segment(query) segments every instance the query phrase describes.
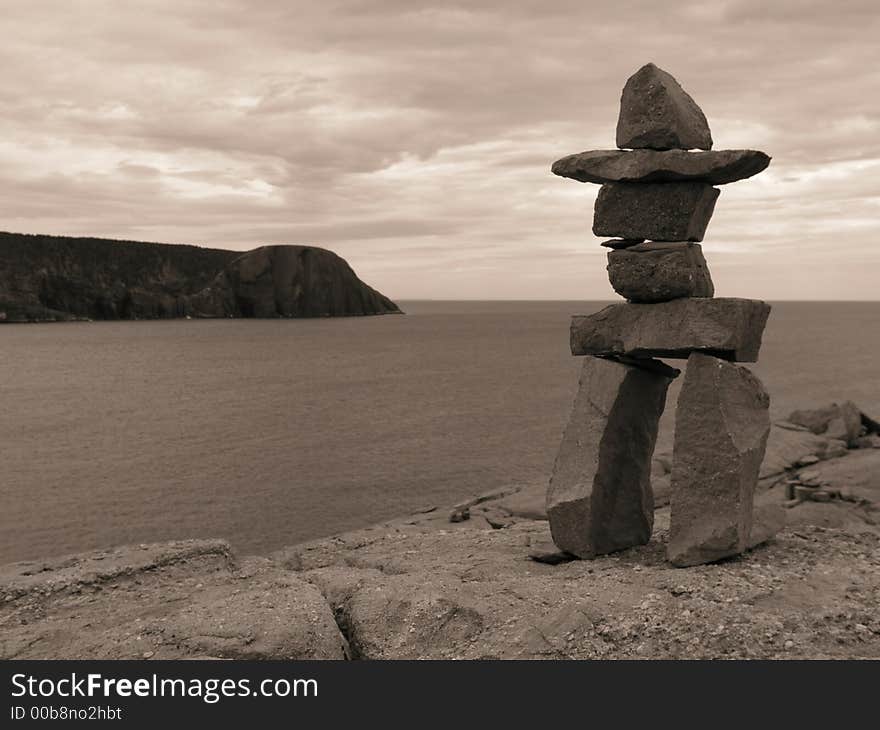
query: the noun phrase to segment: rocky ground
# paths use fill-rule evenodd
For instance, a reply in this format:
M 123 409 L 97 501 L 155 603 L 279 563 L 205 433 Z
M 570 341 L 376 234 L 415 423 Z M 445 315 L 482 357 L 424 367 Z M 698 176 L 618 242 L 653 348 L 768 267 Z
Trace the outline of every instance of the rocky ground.
M 774 427 L 763 474 L 761 500 L 786 502 L 787 526 L 773 539 L 736 559 L 679 570 L 664 560 L 670 512 L 664 498 L 669 456 L 659 455 L 654 465 L 659 504 L 651 544 L 589 561 L 566 560 L 554 550 L 543 510 L 544 484 L 509 494 L 488 495 L 446 510 L 430 507 L 411 517 L 282 550 L 270 556 L 237 558 L 223 541 L 194 541 L 134 546 L 0 568 L 0 657 L 7 658 L 655 658 L 879 658 L 880 646 L 880 440 L 870 436 L 851 449 L 788 423 Z

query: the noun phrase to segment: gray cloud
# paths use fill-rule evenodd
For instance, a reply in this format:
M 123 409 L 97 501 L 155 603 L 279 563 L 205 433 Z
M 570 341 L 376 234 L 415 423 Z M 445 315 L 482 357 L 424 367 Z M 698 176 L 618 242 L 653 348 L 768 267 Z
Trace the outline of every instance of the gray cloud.
M 414 3 L 407 0 L 254 3 L 243 0 L 98 0 L 85 4 L 10 0 L 6 9 L 6 41 L 0 51 L 0 163 L 0 229 L 135 238 L 245 248 L 261 243 L 316 243 L 340 252 L 369 281 L 393 296 L 594 298 L 610 296 L 602 250 L 588 230 L 595 188 L 552 177 L 548 164 L 565 153 L 612 146 L 620 90 L 627 76 L 649 59 L 670 70 L 703 107 L 718 147 L 759 147 L 775 158 L 766 174 L 724 189 L 704 245 L 721 294 L 771 298 L 876 298 L 876 283 L 864 273 L 879 264 L 876 183 L 880 154 L 880 49 L 880 17 L 873 2 L 726 0 L 682 3 L 489 1 Z

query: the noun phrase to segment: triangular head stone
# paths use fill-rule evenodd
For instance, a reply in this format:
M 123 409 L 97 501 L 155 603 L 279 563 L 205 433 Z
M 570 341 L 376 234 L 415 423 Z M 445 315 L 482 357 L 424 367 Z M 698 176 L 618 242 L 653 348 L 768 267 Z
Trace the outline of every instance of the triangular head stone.
M 616 134 L 616 143 L 619 148 L 667 150 L 672 149 L 695 149 L 709 150 L 712 146 L 711 133 L 705 116 L 699 107 L 672 75 L 650 63 L 641 68 L 627 80 L 621 96 L 621 105 Z

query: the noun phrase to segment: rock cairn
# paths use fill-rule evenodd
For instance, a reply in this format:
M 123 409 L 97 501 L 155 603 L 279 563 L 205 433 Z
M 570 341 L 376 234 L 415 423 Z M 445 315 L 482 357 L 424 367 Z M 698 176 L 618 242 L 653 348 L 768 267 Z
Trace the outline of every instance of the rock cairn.
M 714 285 L 700 246 L 720 191 L 716 186 L 753 176 L 767 167 L 771 158 L 755 150 L 712 151 L 712 138 L 704 113 L 671 75 L 650 63 L 630 77 L 623 90 L 616 137 L 618 150 L 582 152 L 557 161 L 551 168 L 556 175 L 601 185 L 594 211 L 593 234 L 607 238 L 609 279 L 615 291 L 628 301 L 571 320 L 571 354 L 586 356 L 570 421 L 564 434 L 546 498 L 553 541 L 561 549 L 584 559 L 648 542 L 653 528 L 653 498 L 650 479 L 652 456 L 670 382 L 681 373 L 657 358 L 687 358 L 688 365 L 677 406 L 672 470 L 671 521 L 666 557 L 678 567 L 710 562 L 739 553 L 772 535 L 753 527 L 753 497 L 769 431 L 768 394 L 753 373 L 734 362 L 756 362 L 770 307 L 763 301 L 714 297 Z

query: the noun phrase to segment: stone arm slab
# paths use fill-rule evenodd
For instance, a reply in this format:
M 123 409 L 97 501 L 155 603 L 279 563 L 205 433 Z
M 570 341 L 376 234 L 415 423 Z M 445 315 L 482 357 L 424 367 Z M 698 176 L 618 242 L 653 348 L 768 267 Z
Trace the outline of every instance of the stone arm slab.
M 659 303 L 644 304 L 628 303 L 613 304 L 591 315 L 573 317 L 570 332 L 571 353 L 575 355 L 686 358 L 693 352 L 700 352 L 736 362 L 757 362 L 762 336 L 771 307 L 763 301 L 734 298 L 685 298 Z

